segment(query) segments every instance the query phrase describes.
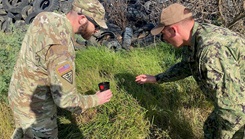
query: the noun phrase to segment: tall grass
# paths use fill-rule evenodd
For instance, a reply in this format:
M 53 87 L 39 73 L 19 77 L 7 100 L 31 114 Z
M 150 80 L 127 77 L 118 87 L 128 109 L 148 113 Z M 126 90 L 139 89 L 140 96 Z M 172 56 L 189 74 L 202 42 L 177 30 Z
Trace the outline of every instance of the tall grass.
M 119 95 L 124 97 L 129 96 L 133 99 L 135 99 L 142 108 L 146 109 L 145 118 L 150 124 L 150 132 L 148 136 L 163 136 L 168 137 L 168 133 L 171 138 L 202 138 L 202 123 L 210 109 L 210 104 L 206 102 L 204 97 L 201 93 L 193 79 L 191 77 L 181 81 L 170 83 L 160 84 L 150 84 L 140 85 L 135 83 L 135 76 L 145 73 L 154 75 L 163 71 L 175 63 L 180 60 L 180 52 L 165 44 L 162 44 L 155 47 L 150 47 L 135 49 L 129 52 L 119 52 L 115 53 L 103 47 L 100 48 L 92 47 L 84 51 L 77 52 L 77 61 L 78 85 L 81 92 L 86 92 L 87 89 L 92 87 L 94 92 L 96 91 L 98 82 L 103 81 L 111 81 L 114 98 L 108 105 L 124 104 L 120 100 Z M 84 88 L 86 86 L 85 82 L 89 82 L 89 86 Z M 122 109 L 126 109 L 128 107 L 123 106 Z M 116 112 L 118 107 L 112 110 Z M 159 132 L 161 133 L 154 133 Z
M 113 96 L 112 100 L 104 105 L 93 108 L 80 115 L 74 115 L 67 111 L 59 109 L 59 138 L 64 139 L 92 138 L 96 139 L 143 139 L 147 138 L 152 139 L 161 138 L 184 139 L 203 139 L 202 126 L 205 119 L 212 108 L 209 102 L 205 101 L 205 98 L 198 88 L 194 80 L 190 77 L 180 81 L 161 84 L 148 84 L 140 85 L 135 82 L 135 77 L 140 74 L 150 74 L 154 75 L 163 71 L 181 59 L 179 50 L 176 50 L 166 44 L 161 43 L 155 46 L 136 48 L 130 51 L 122 51 L 114 52 L 103 46 L 96 47 L 92 46 L 84 50 L 77 51 L 76 64 L 76 80 L 79 93 L 84 94 L 94 94 L 98 89 L 98 83 L 102 81 L 110 81 Z M 11 112 L 6 101 L 1 101 L 0 106 L 1 110 L 0 119 L 0 134 L 4 135 L 3 139 L 9 138 L 14 128 L 13 119 Z M 2 38 L 8 38 L 10 48 L 16 47 L 20 47 L 21 42 L 14 43 L 15 37 L 7 37 L 8 34 Z M 4 89 L 7 91 L 8 81 L 11 76 L 7 75 Z M 3 61 L 6 63 L 14 63 L 16 57 L 12 57 L 11 61 Z M 12 72 L 12 68 L 13 64 L 11 64 L 9 68 L 8 74 Z M 1 95 L 6 97 L 6 92 Z M 15 50 L 12 55 L 16 54 Z M 17 46 L 13 44 L 18 44 Z
M 2 102 L 0 104 L 0 111 L 1 109 L 0 116 L 0 135 L 1 133 L 0 139 L 9 139 L 11 135 L 13 130 L 14 130 L 13 124 L 14 124 L 12 113 L 10 109 L 6 103 Z

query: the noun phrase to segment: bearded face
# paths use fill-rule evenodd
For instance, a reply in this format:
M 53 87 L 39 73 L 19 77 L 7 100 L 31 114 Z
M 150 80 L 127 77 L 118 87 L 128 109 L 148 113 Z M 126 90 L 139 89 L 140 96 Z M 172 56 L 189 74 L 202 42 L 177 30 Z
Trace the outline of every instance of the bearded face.
M 86 23 L 80 26 L 78 30 L 77 34 L 80 34 L 84 39 L 89 40 L 94 33 L 95 31 L 94 27 L 92 26 L 93 25 L 88 23 L 90 22 L 86 22 Z

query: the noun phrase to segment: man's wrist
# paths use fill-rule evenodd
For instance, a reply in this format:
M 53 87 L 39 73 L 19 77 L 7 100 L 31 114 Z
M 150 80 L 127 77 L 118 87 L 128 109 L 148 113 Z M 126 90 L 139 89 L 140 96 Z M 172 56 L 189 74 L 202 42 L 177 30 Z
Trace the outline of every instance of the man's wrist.
M 156 82 L 158 82 L 160 79 L 161 78 L 157 75 L 155 75 Z

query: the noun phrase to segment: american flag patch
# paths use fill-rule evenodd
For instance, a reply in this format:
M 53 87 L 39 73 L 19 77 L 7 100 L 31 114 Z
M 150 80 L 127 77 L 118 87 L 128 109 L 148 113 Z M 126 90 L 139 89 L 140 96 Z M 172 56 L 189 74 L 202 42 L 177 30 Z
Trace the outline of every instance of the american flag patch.
M 66 64 L 62 66 L 57 69 L 58 73 L 61 74 L 62 74 L 66 72 L 71 70 L 72 69 L 70 65 L 71 64 Z

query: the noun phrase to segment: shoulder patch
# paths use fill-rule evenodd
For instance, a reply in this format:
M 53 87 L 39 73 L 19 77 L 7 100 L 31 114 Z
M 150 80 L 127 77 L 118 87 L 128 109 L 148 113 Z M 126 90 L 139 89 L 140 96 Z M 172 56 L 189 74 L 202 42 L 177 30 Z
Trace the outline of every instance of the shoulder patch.
M 63 79 L 71 84 L 73 84 L 73 75 L 74 77 L 73 72 L 73 67 L 71 63 L 67 62 L 66 62 L 62 64 L 57 66 L 56 69 L 56 73 L 57 71 L 58 76 L 62 77 Z
M 61 65 L 59 65 L 56 69 L 57 73 L 60 75 L 62 75 L 67 72 L 71 70 L 72 70 L 72 65 L 69 63 L 65 63 Z
M 71 84 L 73 84 L 73 71 L 71 70 L 61 76 L 63 78 Z

